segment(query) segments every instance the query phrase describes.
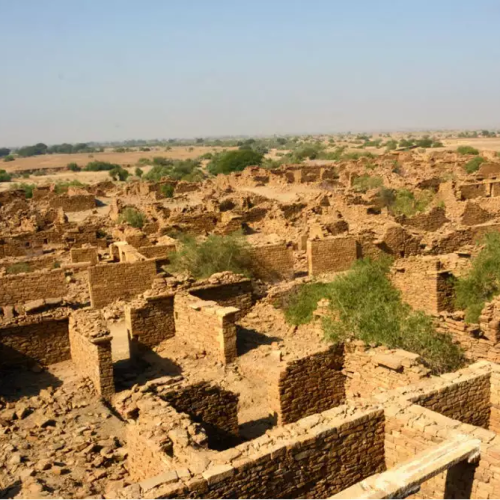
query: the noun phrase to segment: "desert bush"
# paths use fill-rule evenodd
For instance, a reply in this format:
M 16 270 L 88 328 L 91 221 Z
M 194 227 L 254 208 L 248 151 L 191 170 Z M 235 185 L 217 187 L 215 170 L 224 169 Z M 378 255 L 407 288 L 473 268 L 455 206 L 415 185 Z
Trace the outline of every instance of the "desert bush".
M 382 178 L 365 174 L 354 179 L 353 184 L 353 189 L 358 192 L 365 192 L 371 189 L 377 188 L 382 186 L 383 182 Z
M 421 191 L 416 194 L 406 189 L 402 189 L 398 190 L 395 190 L 393 203 L 387 205 L 390 211 L 395 215 L 403 215 L 410 217 L 427 209 L 434 196 L 432 192 L 427 190 Z
M 207 166 L 208 170 L 212 175 L 223 174 L 227 174 L 244 170 L 247 166 L 260 165 L 263 159 L 263 154 L 257 152 L 252 150 L 248 150 L 234 150 L 216 154 Z
M 55 192 L 58 194 L 62 194 L 67 192 L 69 188 L 69 187 L 73 187 L 82 188 L 89 186 L 77 180 L 72 180 L 74 181 L 58 181 L 55 185 Z
M 12 178 L 12 175 L 8 173 L 4 170 L 0 169 L 0 182 L 10 182 Z
M 12 155 L 8 155 L 4 157 L 3 161 L 6 162 L 11 162 L 15 160 L 15 157 Z
M 128 223 L 131 226 L 139 229 L 143 227 L 146 221 L 146 218 L 143 213 L 133 208 L 129 207 L 122 212 L 119 218 L 119 222 L 123 223 L 124 222 Z
M 465 311 L 465 320 L 470 323 L 477 323 L 482 310 L 486 302 L 490 301 L 492 298 L 500 293 L 500 233 L 488 233 L 485 237 L 482 243 L 483 247 L 477 257 L 472 260 L 472 266 L 469 272 L 464 276 L 458 279 L 455 284 L 456 298 L 455 302 L 457 307 Z
M 81 167 L 79 167 L 77 163 L 73 162 L 67 164 L 67 169 L 71 171 L 77 172 L 82 170 Z
M 230 271 L 248 276 L 250 275 L 251 254 L 247 243 L 240 233 L 224 236 L 216 235 L 210 235 L 204 241 L 198 242 L 194 237 L 188 236 L 184 236 L 180 241 L 180 249 L 169 256 L 171 262 L 167 269 L 171 272 L 188 274 L 196 278 L 206 278 L 217 272 Z
M 8 274 L 12 274 L 27 273 L 32 271 L 31 267 L 30 266 L 27 262 L 23 262 L 19 263 L 16 263 L 11 265 L 6 268 L 6 273 Z
M 127 170 L 120 166 L 115 167 L 109 171 L 109 176 L 115 181 L 126 181 L 130 174 Z
M 174 186 L 169 184 L 165 184 L 160 187 L 160 192 L 167 198 L 172 198 L 174 195 Z
M 200 164 L 198 160 L 189 159 L 187 160 L 167 160 L 167 164 L 154 164 L 153 168 L 148 173 L 143 176 L 144 179 L 157 182 L 164 178 L 169 178 L 175 180 L 183 180 L 191 182 L 200 181 L 205 177 L 200 169 Z
M 457 148 L 457 152 L 461 155 L 477 155 L 479 154 L 479 150 L 473 147 L 466 145 L 462 145 L 464 146 L 460 146 Z
M 142 177 L 144 172 L 141 168 L 137 167 L 136 167 L 135 171 L 135 175 L 140 178 Z
M 480 165 L 486 161 L 483 157 L 479 156 L 476 156 L 465 164 L 464 167 L 465 171 L 469 174 L 476 172 L 480 167 Z
M 113 170 L 114 168 L 121 167 L 117 164 L 114 164 L 107 162 L 96 160 L 91 162 L 90 162 L 82 169 L 85 171 L 106 171 Z
M 34 184 L 21 183 L 17 183 L 12 186 L 12 189 L 21 190 L 23 190 L 25 194 L 25 197 L 28 199 L 33 197 L 33 191 L 36 187 L 36 185 Z
M 433 318 L 419 311 L 413 311 L 409 305 L 403 303 L 400 292 L 393 286 L 388 277 L 391 262 L 388 258 L 377 261 L 366 259 L 355 262 L 348 273 L 339 276 L 329 283 L 315 283 L 302 285 L 284 312 L 288 322 L 295 325 L 309 323 L 319 300 L 325 298 L 329 300 L 330 314 L 323 321 L 324 338 L 333 342 L 340 342 L 349 339 L 358 339 L 370 345 L 384 345 L 390 348 L 400 348 L 419 354 L 425 363 L 437 374 L 457 369 L 464 363 L 463 353 L 448 335 L 437 333 L 434 326 Z

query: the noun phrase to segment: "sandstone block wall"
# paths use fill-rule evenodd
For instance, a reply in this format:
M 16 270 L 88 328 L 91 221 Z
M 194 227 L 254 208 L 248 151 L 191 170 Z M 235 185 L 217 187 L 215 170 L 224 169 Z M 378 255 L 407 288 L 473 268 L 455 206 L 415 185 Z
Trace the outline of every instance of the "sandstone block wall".
M 459 191 L 459 195 L 462 200 L 466 200 L 489 195 L 489 190 L 487 190 L 487 184 L 483 183 L 475 183 L 473 184 L 464 184 L 460 185 L 458 189 Z
M 65 271 L 61 269 L 56 270 L 17 274 L 13 275 L 7 275 L 0 277 L 0 306 L 11 305 L 39 299 L 59 297 L 64 297 L 68 290 L 65 278 Z
M 215 465 L 186 483 L 178 481 L 151 491 L 151 497 L 164 498 L 327 498 L 371 475 L 384 470 L 384 416 L 382 410 L 366 411 L 354 410 L 351 415 L 341 419 L 342 410 L 334 409 L 285 427 L 286 438 L 279 428 L 267 435 L 235 448 L 237 458 L 224 465 Z
M 393 267 L 393 271 L 391 275 L 391 281 L 401 292 L 403 301 L 407 303 L 416 310 L 424 311 L 425 313 L 437 315 L 441 311 L 452 311 L 454 308 L 454 289 L 451 273 L 442 270 L 441 265 L 438 259 L 433 257 L 410 257 L 410 258 L 398 260 Z
M 168 259 L 169 254 L 176 251 L 176 247 L 174 243 L 173 245 L 165 245 L 143 246 L 139 247 L 138 250 L 142 255 L 148 259 L 154 258 L 161 259 Z
M 232 307 L 221 307 L 212 301 L 203 301 L 186 293 L 176 293 L 174 302 L 175 328 L 176 336 L 184 341 L 198 352 L 214 358 L 229 364 L 237 358 L 236 338 L 236 314 L 240 311 Z
M 99 259 L 98 255 L 98 251 L 97 247 L 85 247 L 81 248 L 73 248 L 70 250 L 71 260 L 74 263 L 88 262 L 92 265 L 96 265 Z
M 90 267 L 88 276 L 92 308 L 101 308 L 109 304 L 118 299 L 129 299 L 148 290 L 152 285 L 157 273 L 156 263 L 153 259 L 140 262 L 128 263 L 104 264 Z
M 500 369 L 495 369 L 497 370 L 492 371 L 490 379 L 490 414 L 489 429 L 497 433 L 500 433 Z
M 411 399 L 414 403 L 441 414 L 466 424 L 474 425 L 479 427 L 488 428 L 490 420 L 490 373 L 482 375 L 464 377 L 453 380 L 447 385 L 439 388 L 432 388 L 427 392 Z
M 252 264 L 251 269 L 254 276 L 265 281 L 277 281 L 287 279 L 292 279 L 294 275 L 292 251 L 283 243 L 272 244 L 260 246 L 252 246 L 250 250 L 252 258 Z
M 77 194 L 73 195 L 59 195 L 54 197 L 50 200 L 49 204 L 51 208 L 62 208 L 66 212 L 74 212 L 94 209 L 96 206 L 96 201 L 94 195 L 90 194 Z
M 0 326 L 0 367 L 27 366 L 36 363 L 45 366 L 70 359 L 70 347 L 67 317 L 53 318 L 42 315 L 28 316 L 21 321 L 13 322 L 9 325 Z
M 178 412 L 187 414 L 193 421 L 201 424 L 208 434 L 210 448 L 226 447 L 233 442 L 239 433 L 238 422 L 238 395 L 229 391 L 224 390 L 208 382 L 202 382 L 197 384 L 161 395 L 162 399 L 168 402 Z
M 235 283 L 211 285 L 206 285 L 189 289 L 190 294 L 203 300 L 211 300 L 217 302 L 218 305 L 226 307 L 235 307 L 241 311 L 236 315 L 236 320 L 238 320 L 249 312 L 252 306 L 253 302 L 252 298 L 253 294 L 252 282 L 248 278 Z
M 99 311 L 81 310 L 75 312 L 70 316 L 69 331 L 71 358 L 77 370 L 82 377 L 88 377 L 92 382 L 97 392 L 105 399 L 109 399 L 115 392 L 111 346 L 111 337 L 104 320 Z
M 324 351 L 290 362 L 279 375 L 278 390 L 279 407 L 278 416 L 278 423 L 282 425 L 291 423 L 310 415 L 324 411 L 344 403 L 345 399 L 345 377 L 342 372 L 343 362 L 343 345 L 335 345 Z
M 346 398 L 361 397 L 370 398 L 375 394 L 416 383 L 430 376 L 430 371 L 421 364 L 419 356 L 409 352 L 397 349 L 390 350 L 383 347 L 370 349 L 359 341 L 347 342 L 344 347 L 344 359 L 343 372 L 346 376 L 345 383 Z
M 133 343 L 135 343 L 136 347 L 143 346 L 151 348 L 157 345 L 161 342 L 175 335 L 174 306 L 174 294 L 168 294 L 155 297 L 149 297 L 125 306 L 125 317 L 128 330 Z
M 348 270 L 358 257 L 358 251 L 356 239 L 349 237 L 334 237 L 307 241 L 307 255 L 309 275 L 316 276 L 326 273 L 343 271 Z

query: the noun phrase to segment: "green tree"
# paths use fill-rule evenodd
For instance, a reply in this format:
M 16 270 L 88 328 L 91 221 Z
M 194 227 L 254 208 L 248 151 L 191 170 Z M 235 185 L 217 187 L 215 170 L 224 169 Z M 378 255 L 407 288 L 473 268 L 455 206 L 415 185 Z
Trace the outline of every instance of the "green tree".
M 244 170 L 247 166 L 260 165 L 263 159 L 263 155 L 252 150 L 232 150 L 215 156 L 208 165 L 209 172 L 214 175 L 221 174 L 227 174 Z
M 466 145 L 462 145 L 464 146 L 460 146 L 457 148 L 457 152 L 461 155 L 477 155 L 479 154 L 479 150 L 473 147 Z
M 0 148 L 0 157 L 4 157 L 10 155 L 11 150 L 8 148 Z
M 136 167 L 135 171 L 135 175 L 140 178 L 142 177 L 144 172 L 141 168 L 137 167 Z
M 12 178 L 12 175 L 8 173 L 4 170 L 0 169 L 0 182 L 10 182 Z
M 5 156 L 3 161 L 6 162 L 11 162 L 15 160 L 15 157 L 12 155 L 9 155 Z
M 116 167 L 109 171 L 109 174 L 112 179 L 116 181 L 126 181 L 129 176 L 130 175 L 128 171 L 120 166 L 116 166 Z
M 81 167 L 78 166 L 77 163 L 73 162 L 67 164 L 67 168 L 68 170 L 76 172 L 81 171 Z

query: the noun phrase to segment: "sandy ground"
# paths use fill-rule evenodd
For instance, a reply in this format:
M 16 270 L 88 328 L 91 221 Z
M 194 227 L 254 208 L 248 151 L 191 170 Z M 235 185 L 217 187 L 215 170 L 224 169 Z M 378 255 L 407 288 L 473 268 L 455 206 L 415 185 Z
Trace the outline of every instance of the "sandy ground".
M 225 149 L 229 150 L 233 148 L 204 147 L 173 147 L 170 151 L 165 151 L 165 148 L 155 148 L 149 152 L 135 151 L 124 153 L 116 153 L 111 151 L 107 151 L 102 153 L 84 154 L 63 154 L 43 155 L 25 158 L 19 158 L 14 161 L 5 163 L 5 162 L 0 163 L 2 169 L 11 172 L 34 169 L 61 167 L 65 167 L 68 163 L 75 162 L 80 166 L 84 166 L 88 163 L 94 161 L 104 161 L 112 163 L 117 163 L 123 166 L 135 166 L 140 158 L 150 158 L 156 156 L 174 159 L 186 159 L 195 158 L 208 152 L 216 152 Z

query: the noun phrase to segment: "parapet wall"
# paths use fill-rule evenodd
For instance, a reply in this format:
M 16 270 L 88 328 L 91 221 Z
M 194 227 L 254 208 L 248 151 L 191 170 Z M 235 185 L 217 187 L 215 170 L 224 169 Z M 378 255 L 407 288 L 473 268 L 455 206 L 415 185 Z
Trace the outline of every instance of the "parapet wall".
M 215 301 L 203 301 L 187 293 L 180 292 L 175 295 L 174 303 L 176 336 L 184 341 L 198 352 L 219 360 L 227 364 L 235 360 L 237 356 L 236 339 L 236 316 L 240 310 L 233 307 L 219 307 Z
M 129 299 L 148 290 L 152 285 L 157 273 L 157 268 L 155 260 L 147 260 L 142 262 L 107 264 L 99 265 L 89 268 L 89 284 L 92 308 L 101 308 L 113 302 L 118 299 Z
M 71 351 L 71 357 L 76 369 L 82 377 L 88 377 L 92 382 L 98 394 L 107 400 L 115 393 L 111 344 L 112 338 L 100 311 L 94 311 L 86 309 L 73 312 L 70 318 L 69 329 L 69 335 Z
M 55 318 L 45 314 L 39 314 L 16 318 L 0 326 L 0 366 L 4 367 L 21 366 L 28 366 L 37 363 L 44 366 L 70 359 L 70 346 L 68 328 L 68 311 L 61 311 Z
M 0 306 L 12 305 L 26 302 L 32 300 L 59 297 L 64 297 L 67 293 L 68 289 L 65 277 L 65 271 L 60 269 L 49 271 L 44 271 L 11 275 L 7 275 L 0 277 Z
M 174 294 L 167 294 L 154 297 L 149 297 L 145 299 L 138 299 L 132 303 L 125 306 L 125 316 L 127 327 L 134 347 L 144 346 L 151 348 L 157 345 L 164 340 L 175 336 L 174 305 Z
M 307 255 L 309 276 L 317 276 L 325 273 L 345 271 L 348 270 L 358 257 L 358 246 L 355 238 L 341 236 L 307 241 Z
M 423 311 L 426 313 L 436 315 L 442 311 L 452 311 L 454 308 L 454 288 L 451 273 L 443 270 L 438 258 L 434 257 L 409 257 L 411 258 L 401 259 L 394 264 L 391 276 L 391 281 L 401 292 L 403 300 L 415 309 Z

